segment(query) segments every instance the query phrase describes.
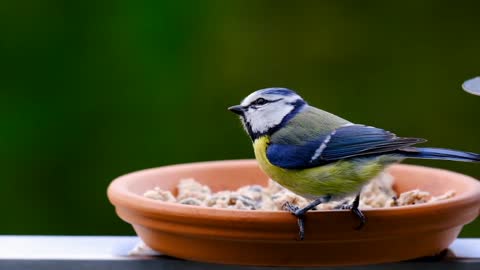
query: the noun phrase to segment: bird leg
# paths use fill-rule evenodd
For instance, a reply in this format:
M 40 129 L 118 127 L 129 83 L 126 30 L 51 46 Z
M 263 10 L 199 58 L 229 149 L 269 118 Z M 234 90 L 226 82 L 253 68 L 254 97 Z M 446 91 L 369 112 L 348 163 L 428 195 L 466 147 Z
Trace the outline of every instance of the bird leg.
M 304 219 L 305 217 L 306 212 L 314 208 L 319 205 L 319 204 L 328 202 L 331 198 L 331 197 L 332 196 L 328 195 L 316 199 L 303 208 L 299 208 L 299 207 L 294 205 L 287 201 L 284 205 L 283 207 L 291 213 L 297 217 L 297 221 L 299 229 L 299 239 L 302 240 L 304 239 L 305 229 L 304 227 L 305 223 Z
M 350 209 L 353 214 L 360 220 L 360 224 L 354 229 L 359 230 L 365 225 L 366 221 L 366 218 L 362 212 L 358 209 L 360 198 L 360 193 L 358 193 L 353 202 L 351 205 L 345 205 L 345 204 L 340 206 L 340 209 Z

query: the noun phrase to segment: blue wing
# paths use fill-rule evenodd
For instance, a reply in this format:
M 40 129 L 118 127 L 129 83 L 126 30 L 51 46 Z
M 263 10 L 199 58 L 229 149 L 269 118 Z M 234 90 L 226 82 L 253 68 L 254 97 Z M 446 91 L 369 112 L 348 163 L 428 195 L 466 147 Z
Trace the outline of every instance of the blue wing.
M 425 139 L 398 137 L 393 133 L 377 128 L 360 125 L 350 125 L 341 127 L 326 135 L 320 135 L 316 138 L 299 145 L 295 145 L 277 144 L 273 142 L 267 147 L 267 156 L 270 162 L 275 165 L 283 168 L 292 169 L 297 169 L 315 167 L 337 161 L 343 159 L 366 155 L 390 153 L 417 143 L 425 142 Z

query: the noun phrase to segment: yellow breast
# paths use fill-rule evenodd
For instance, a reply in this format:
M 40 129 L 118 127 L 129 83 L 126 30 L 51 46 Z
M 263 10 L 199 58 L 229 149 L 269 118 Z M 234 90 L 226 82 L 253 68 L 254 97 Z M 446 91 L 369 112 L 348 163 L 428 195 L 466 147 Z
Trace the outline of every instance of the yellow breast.
M 270 140 L 268 136 L 263 136 L 261 137 L 256 139 L 253 144 L 255 156 L 263 170 L 265 168 L 263 167 L 273 166 L 268 160 L 266 155 L 266 151 Z
M 269 177 L 277 182 L 283 186 L 293 191 L 297 185 L 295 180 L 291 178 L 295 178 L 296 170 L 288 170 L 278 167 L 274 165 L 268 160 L 266 152 L 268 146 L 270 142 L 270 138 L 267 136 L 263 136 L 256 139 L 253 144 L 255 156 L 261 168 Z

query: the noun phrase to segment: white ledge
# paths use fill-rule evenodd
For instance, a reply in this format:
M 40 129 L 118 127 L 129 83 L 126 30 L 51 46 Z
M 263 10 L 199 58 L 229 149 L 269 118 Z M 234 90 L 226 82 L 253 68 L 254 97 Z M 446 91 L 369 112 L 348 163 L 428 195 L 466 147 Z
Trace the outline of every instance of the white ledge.
M 140 242 L 137 237 L 129 236 L 0 236 L 0 269 L 109 269 L 171 269 L 175 268 L 184 269 L 242 269 L 244 267 L 202 263 L 181 260 L 158 254 L 154 256 L 132 256 L 128 253 Z M 448 252 L 442 257 L 411 261 L 398 263 L 366 266 L 334 268 L 338 269 L 438 269 L 480 269 L 480 239 L 461 238 L 456 240 L 450 247 Z M 264 267 L 260 268 L 247 267 L 251 269 L 269 269 Z M 294 269 L 292 268 L 276 268 L 271 269 Z M 305 269 L 315 269 L 313 268 L 301 268 Z

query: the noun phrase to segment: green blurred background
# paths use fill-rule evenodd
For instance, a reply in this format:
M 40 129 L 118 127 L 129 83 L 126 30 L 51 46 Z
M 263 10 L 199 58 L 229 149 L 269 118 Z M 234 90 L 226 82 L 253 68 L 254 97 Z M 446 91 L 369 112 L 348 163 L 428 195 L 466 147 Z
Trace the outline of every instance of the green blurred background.
M 479 1 L 420 1 L 318 1 L 295 5 L 290 1 L 47 1 L 0 1 L 0 234 L 133 234 L 131 227 L 117 218 L 106 197 L 106 187 L 113 178 L 134 170 L 176 163 L 253 157 L 251 145 L 237 118 L 226 110 L 227 106 L 235 104 L 252 91 L 263 87 L 282 86 L 295 89 L 312 104 L 356 122 L 382 127 L 401 135 L 428 138 L 430 145 L 480 152 L 480 124 L 480 98 L 463 92 L 459 86 L 464 80 L 480 75 Z M 480 165 L 450 162 L 414 161 L 414 163 L 454 170 L 480 178 Z M 480 225 L 478 221 L 465 227 L 463 237 L 480 237 Z

